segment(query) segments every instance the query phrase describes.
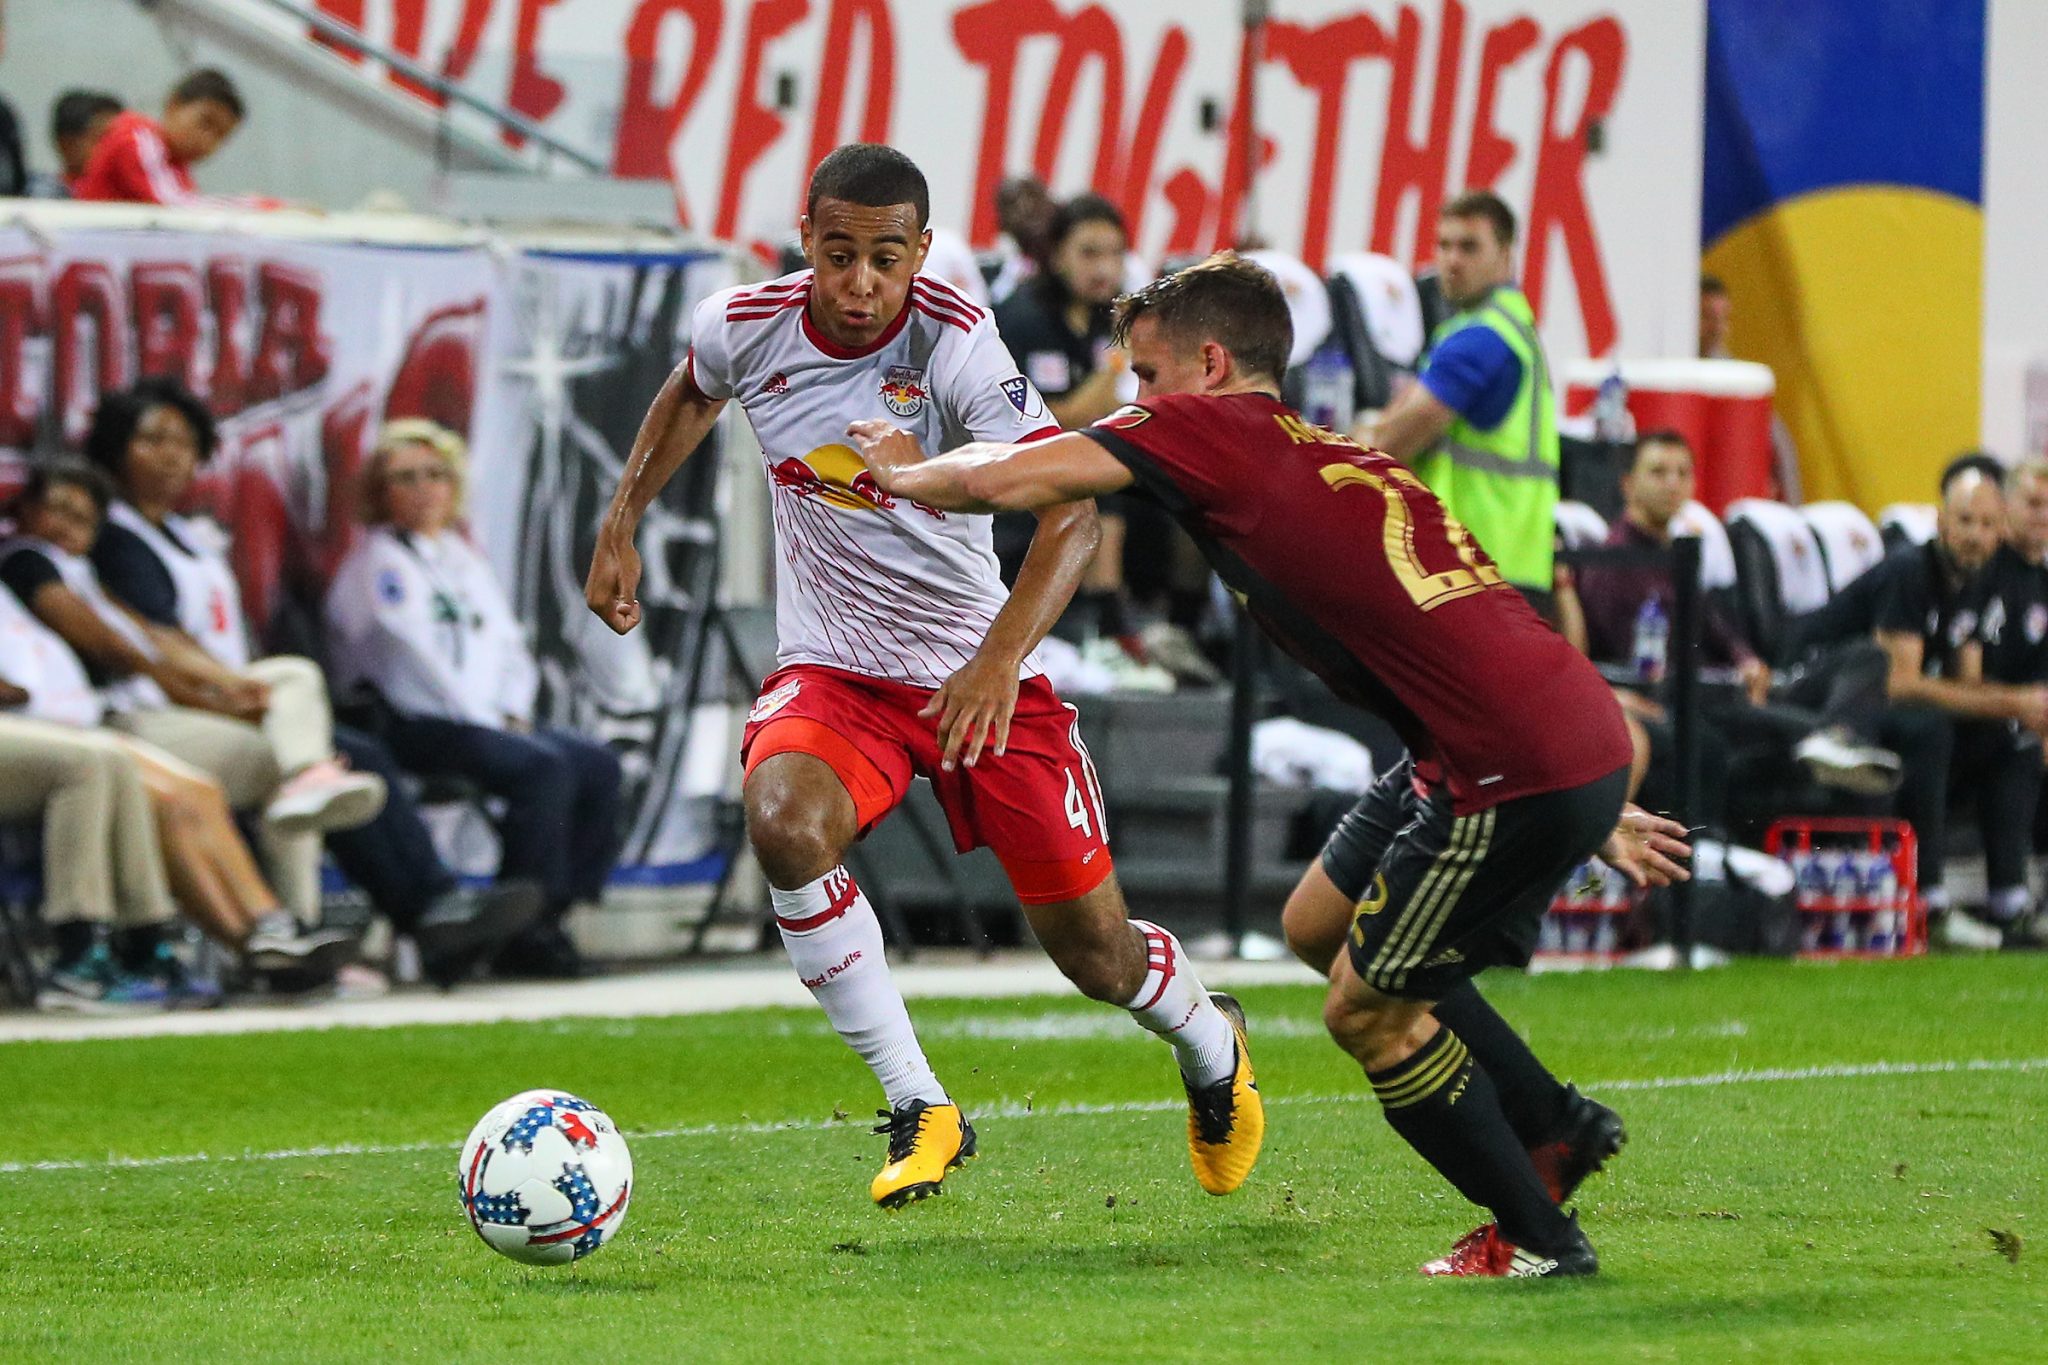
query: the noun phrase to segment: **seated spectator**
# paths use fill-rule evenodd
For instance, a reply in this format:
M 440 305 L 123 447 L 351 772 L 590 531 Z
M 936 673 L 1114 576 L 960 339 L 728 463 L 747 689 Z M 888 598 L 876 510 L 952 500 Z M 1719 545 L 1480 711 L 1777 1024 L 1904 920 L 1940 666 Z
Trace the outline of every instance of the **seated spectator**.
M 1734 671 L 1741 684 L 1738 700 L 1709 705 L 1707 718 L 1738 738 L 1746 736 L 1766 742 L 1782 739 L 1818 782 L 1863 795 L 1887 795 L 1899 785 L 1899 758 L 1877 743 L 1885 702 L 1886 661 L 1868 640 L 1854 640 L 1808 658 L 1782 676 L 1775 677 L 1712 598 L 1702 597 L 1702 663 Z M 1668 564 L 1587 566 L 1577 574 L 1577 610 L 1583 614 L 1588 656 L 1609 667 L 1646 670 L 1645 683 L 1660 678 L 1673 615 L 1674 589 Z M 1664 429 L 1641 436 L 1622 480 L 1624 512 L 1609 531 L 1608 546 L 1644 549 L 1668 549 L 1676 518 L 1695 492 L 1693 451 L 1681 433 Z M 1646 721 L 1656 750 L 1661 719 L 1636 709 L 1637 718 Z
M 1026 280 L 1039 272 L 1050 253 L 1048 237 L 1057 206 L 1045 184 L 1030 174 L 1005 177 L 995 190 L 995 205 L 1000 233 L 995 254 L 997 266 L 988 286 L 989 298 L 999 306 Z
M 186 76 L 171 89 L 161 122 L 131 109 L 112 118 L 71 189 L 79 200 L 144 203 L 172 206 L 216 205 L 275 206 L 277 201 L 251 197 L 226 198 L 202 196 L 193 182 L 190 169 L 214 155 L 236 131 L 245 115 L 245 105 L 232 79 L 216 69 L 201 69 Z
M 39 1003 L 46 1008 L 101 1012 L 128 1006 L 217 1004 L 219 987 L 187 971 L 163 933 L 175 903 L 214 939 L 242 954 L 251 970 L 302 985 L 330 979 L 352 946 L 346 935 L 327 931 L 302 932 L 257 872 L 217 783 L 150 745 L 97 727 L 104 709 L 76 656 L 7 592 L 0 594 L 0 756 L 0 820 L 45 811 L 46 917 L 57 944 L 57 960 Z
M 1952 462 L 1942 477 L 1938 536 L 1932 543 L 1902 546 L 1797 625 L 1802 639 L 1823 644 L 1872 634 L 1887 655 L 1889 708 L 1883 723 L 1884 742 L 1900 754 L 1905 772 L 1897 806 L 1919 835 L 1921 888 L 1942 939 L 1956 947 L 1997 948 L 2003 940 L 1998 929 L 1949 905 L 1943 869 L 1950 795 L 1965 783 L 1976 792 L 1993 918 L 2017 916 L 2027 905 L 2026 873 L 2032 821 L 2042 776 L 2041 734 L 2048 731 L 2048 687 L 2039 678 L 2017 683 L 1988 680 L 1980 628 L 1984 571 L 1999 548 L 2007 523 L 2001 465 L 1985 456 L 1967 456 Z
M 2008 520 L 2004 540 L 1982 573 L 1973 603 L 1984 678 L 1990 684 L 2024 688 L 2048 682 L 2048 459 L 2034 459 L 2018 465 L 2009 474 Z M 2040 806 L 2038 782 L 2028 782 L 2019 771 L 2019 757 L 2007 762 L 2003 751 L 2040 756 L 2042 737 L 2015 721 L 1961 724 L 1957 734 L 1958 769 L 1973 768 L 1987 748 L 1995 755 L 1988 769 L 1999 785 L 1979 788 L 1980 799 L 2020 826 L 2035 829 Z M 1994 892 L 1986 908 L 2007 946 L 2048 946 L 2048 920 L 2028 895 L 2023 867 L 2017 879 L 2007 879 L 2003 896 Z
M 52 109 L 52 140 L 61 166 L 61 178 L 67 194 L 83 175 L 93 152 L 125 106 L 118 98 L 102 92 L 70 89 L 59 96 Z
M 178 515 L 218 440 L 211 415 L 197 397 L 170 379 L 145 379 L 126 391 L 103 398 L 85 447 L 90 458 L 113 478 L 118 493 L 92 554 L 101 582 L 116 601 L 148 622 L 156 639 L 216 666 L 227 687 L 249 681 L 281 696 L 265 715 L 266 728 L 310 705 L 324 725 L 330 710 L 325 679 L 309 660 L 277 656 L 253 662 L 236 581 L 217 527 L 202 519 Z M 361 886 L 398 931 L 414 937 L 428 979 L 452 986 L 539 913 L 539 890 L 514 880 L 481 897 L 461 890 L 440 857 L 411 797 L 395 781 L 399 767 L 380 741 L 345 726 L 331 726 L 332 742 L 358 780 L 375 781 L 386 792 L 384 807 L 367 822 L 333 832 L 327 844 L 346 875 Z
M 28 190 L 29 174 L 21 139 L 18 119 L 12 105 L 0 95 L 0 196 L 13 197 L 24 195 Z M 0 0 L 0 56 L 4 56 L 6 45 L 6 21 L 4 0 Z
M 517 939 L 498 961 L 507 971 L 573 976 L 582 965 L 560 922 L 573 903 L 598 901 L 620 850 L 620 765 L 608 747 L 577 734 L 533 723 L 539 670 L 489 561 L 454 527 L 461 509 L 464 448 L 460 438 L 428 421 L 407 421 L 386 428 L 364 473 L 366 538 L 339 568 L 327 597 L 328 646 L 342 695 L 370 700 L 382 717 L 383 736 L 399 762 L 415 774 L 464 778 L 503 800 L 500 877 L 536 879 L 546 896 L 542 920 Z
M 335 757 L 325 687 L 318 670 L 306 660 L 270 661 L 245 674 L 227 669 L 177 631 L 162 629 L 110 597 L 87 556 L 99 537 L 111 491 L 99 470 L 73 460 L 34 469 L 19 505 L 20 534 L 0 544 L 0 579 L 103 678 L 113 726 L 162 749 L 220 782 L 235 810 L 263 810 L 260 837 L 292 908 L 308 923 L 317 922 L 321 832 L 363 824 L 385 803 L 385 784 L 375 776 L 347 771 Z

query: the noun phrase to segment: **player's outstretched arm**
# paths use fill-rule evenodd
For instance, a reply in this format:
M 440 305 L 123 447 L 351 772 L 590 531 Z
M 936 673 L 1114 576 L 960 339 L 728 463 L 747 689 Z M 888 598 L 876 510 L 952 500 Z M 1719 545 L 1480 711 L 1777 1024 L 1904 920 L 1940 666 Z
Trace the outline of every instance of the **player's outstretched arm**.
M 1024 445 L 976 443 L 927 459 L 915 437 L 883 421 L 853 422 L 847 432 L 864 462 L 883 489 L 941 509 L 974 513 L 1037 509 L 1088 499 L 1130 486 L 1134 476 L 1093 439 L 1076 432 Z
M 1693 850 L 1685 840 L 1687 829 L 1675 821 L 1649 813 L 1631 803 L 1625 805 L 1619 822 L 1598 853 L 1602 859 L 1640 886 L 1662 886 L 1690 879 L 1690 872 L 1685 865 Z
M 634 537 L 645 510 L 710 431 L 724 402 L 701 394 L 690 379 L 687 360 L 668 377 L 643 420 L 622 478 L 600 525 L 596 547 L 586 582 L 586 604 L 618 634 L 629 632 L 642 618 L 636 592 L 642 568 Z

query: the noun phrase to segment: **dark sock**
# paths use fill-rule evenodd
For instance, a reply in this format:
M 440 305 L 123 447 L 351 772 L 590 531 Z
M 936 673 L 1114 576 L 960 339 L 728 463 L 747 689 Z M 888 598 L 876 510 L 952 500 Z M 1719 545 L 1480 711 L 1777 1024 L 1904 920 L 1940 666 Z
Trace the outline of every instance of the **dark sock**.
M 1524 1147 L 1532 1150 L 1560 1136 L 1566 1117 L 1567 1090 L 1532 1053 L 1522 1038 L 1467 979 L 1449 992 L 1432 1009 L 1438 1020 L 1464 1042 L 1485 1069 L 1499 1097 L 1500 1106 Z
M 50 929 L 56 950 L 56 962 L 61 967 L 69 967 L 89 953 L 100 937 L 100 926 L 89 920 L 72 920 L 51 925 Z
M 1119 638 L 1129 633 L 1122 592 L 1113 590 L 1085 591 L 1077 594 L 1077 601 L 1084 603 L 1095 623 L 1096 634 L 1102 638 Z
M 165 939 L 162 926 L 152 924 L 133 927 L 119 931 L 113 937 L 112 945 L 116 956 L 124 968 L 133 971 L 148 967 L 154 962 L 158 947 Z
M 1526 1151 L 1503 1112 L 1492 1080 L 1451 1028 L 1440 1026 L 1433 1038 L 1407 1060 L 1387 1070 L 1367 1073 L 1391 1126 L 1466 1198 L 1490 1211 L 1508 1242 L 1547 1255 L 1572 1243 L 1569 1221 L 1551 1200 Z

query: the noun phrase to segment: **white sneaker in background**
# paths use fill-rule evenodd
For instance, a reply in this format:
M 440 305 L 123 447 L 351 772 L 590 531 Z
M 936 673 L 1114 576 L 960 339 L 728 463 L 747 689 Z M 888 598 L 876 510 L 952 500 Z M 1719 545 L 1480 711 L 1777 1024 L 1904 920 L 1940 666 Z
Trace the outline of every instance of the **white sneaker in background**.
M 347 830 L 369 822 L 383 809 L 387 794 L 384 780 L 375 774 L 353 772 L 331 758 L 302 769 L 281 786 L 265 810 L 266 821 L 280 833 L 293 834 Z
M 1937 931 L 1940 942 L 1951 948 L 1972 951 L 1995 951 L 2003 946 L 2003 936 L 1997 928 L 1958 909 L 1951 909 L 1942 917 Z
M 1899 757 L 1891 751 L 1860 742 L 1848 731 L 1840 727 L 1830 727 L 1806 736 L 1793 750 L 1795 758 L 1806 766 L 1815 782 L 1865 796 L 1883 796 L 1895 791 L 1900 784 L 1901 768 Z

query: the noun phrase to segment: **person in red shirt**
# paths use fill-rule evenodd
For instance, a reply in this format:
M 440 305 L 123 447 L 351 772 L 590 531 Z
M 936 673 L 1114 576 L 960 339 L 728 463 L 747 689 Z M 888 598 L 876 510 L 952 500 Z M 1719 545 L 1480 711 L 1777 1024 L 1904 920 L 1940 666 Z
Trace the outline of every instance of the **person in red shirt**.
M 230 78 L 216 69 L 201 69 L 186 76 L 170 91 L 161 123 L 133 109 L 116 115 L 97 142 L 84 169 L 72 186 L 74 197 L 83 200 L 181 205 L 240 203 L 251 206 L 255 201 L 224 200 L 200 195 L 189 169 L 213 155 L 237 130 L 246 112 L 242 97 Z
M 1594 1274 L 1598 1259 L 1576 1220 L 1558 1205 L 1625 1140 L 1618 1115 L 1557 1081 L 1471 984 L 1487 965 L 1526 966 L 1550 898 L 1574 867 L 1596 853 L 1641 882 L 1683 879 L 1684 828 L 1627 805 L 1637 754 L 1629 725 L 1595 668 L 1539 617 L 1435 496 L 1398 460 L 1307 422 L 1277 397 L 1292 335 L 1286 299 L 1269 273 L 1227 252 L 1121 299 L 1115 326 L 1141 384 L 1139 401 L 1084 430 L 1021 446 L 977 444 L 928 460 L 912 437 L 882 422 L 856 422 L 848 431 L 883 490 L 950 511 L 1024 510 L 1128 489 L 1158 502 L 1187 529 L 1264 630 L 1343 698 L 1387 718 L 1411 751 L 1346 817 L 1291 899 L 1282 919 L 1295 952 L 1332 980 L 1324 1017 L 1335 1042 L 1363 1065 L 1392 1127 L 1454 1185 L 1496 1216 L 1424 1272 L 1464 1275 Z

